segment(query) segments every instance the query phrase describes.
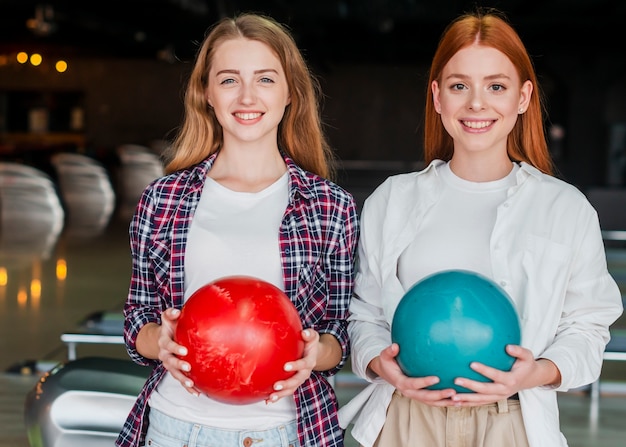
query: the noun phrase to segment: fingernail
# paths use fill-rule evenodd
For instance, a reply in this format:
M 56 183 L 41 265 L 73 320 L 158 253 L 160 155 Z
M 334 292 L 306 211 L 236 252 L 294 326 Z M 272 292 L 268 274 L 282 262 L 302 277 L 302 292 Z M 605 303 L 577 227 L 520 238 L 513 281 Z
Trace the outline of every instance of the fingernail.
M 291 364 L 287 364 L 284 366 L 284 370 L 287 371 L 291 371 L 293 368 Z
M 274 386 L 274 389 L 277 391 L 279 391 L 283 389 L 283 386 L 279 384 L 278 384 Z
M 181 347 L 178 352 L 180 353 L 178 354 L 185 356 L 183 355 L 187 355 L 187 349 L 185 347 Z
M 191 380 L 187 380 L 185 381 L 185 385 L 187 388 L 191 388 L 193 386 L 193 382 Z
M 178 309 L 174 309 L 171 311 L 171 315 L 174 316 L 178 315 L 180 312 L 180 310 Z
M 308 336 L 309 338 L 310 334 L 309 330 L 304 330 L 304 333 L 307 338 Z
M 187 372 L 191 369 L 189 364 L 183 364 L 181 368 L 182 370 Z

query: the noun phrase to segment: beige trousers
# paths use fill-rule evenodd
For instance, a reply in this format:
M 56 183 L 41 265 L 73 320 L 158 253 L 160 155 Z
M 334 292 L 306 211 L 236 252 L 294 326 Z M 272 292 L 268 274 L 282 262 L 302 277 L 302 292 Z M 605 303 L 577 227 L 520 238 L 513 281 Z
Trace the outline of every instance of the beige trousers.
M 528 447 L 519 401 L 510 399 L 478 407 L 433 407 L 405 397 L 396 391 L 393 396 L 388 408 L 386 422 L 373 447 Z

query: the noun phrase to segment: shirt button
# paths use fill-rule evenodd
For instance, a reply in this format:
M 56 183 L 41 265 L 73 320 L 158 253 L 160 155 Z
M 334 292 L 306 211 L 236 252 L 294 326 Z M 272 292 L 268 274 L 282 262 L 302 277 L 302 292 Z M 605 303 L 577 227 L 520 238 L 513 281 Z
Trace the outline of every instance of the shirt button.
M 502 281 L 501 279 L 500 284 L 502 287 L 506 287 L 507 283 L 507 281 L 503 280 Z
M 253 442 L 252 438 L 250 437 L 246 437 L 245 439 L 244 437 L 242 444 L 244 447 L 248 447 L 252 446 Z
M 288 248 L 286 248 L 285 251 L 286 254 L 290 254 L 290 249 Z

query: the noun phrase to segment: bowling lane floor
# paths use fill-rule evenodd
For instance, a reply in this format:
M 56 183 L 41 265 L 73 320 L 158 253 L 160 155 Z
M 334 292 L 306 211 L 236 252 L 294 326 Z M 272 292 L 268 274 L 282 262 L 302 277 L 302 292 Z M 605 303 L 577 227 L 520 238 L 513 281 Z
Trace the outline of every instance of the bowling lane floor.
M 77 328 L 88 315 L 104 311 L 120 311 L 127 292 L 130 269 L 128 247 L 127 222 L 115 218 L 103 234 L 89 237 L 62 234 L 51 249 L 38 253 L 28 247 L 12 252 L 3 249 L 0 258 L 0 366 L 0 447 L 29 447 L 23 417 L 25 396 L 37 382 L 39 372 L 67 359 L 68 351 L 60 338 L 63 333 Z M 599 405 L 595 406 L 588 392 L 581 390 L 560 394 L 559 399 L 563 431 L 572 447 L 625 447 L 626 440 L 626 362 L 606 361 L 601 381 Z M 345 403 L 364 387 L 347 369 L 337 378 L 336 385 L 340 403 Z M 608 252 L 609 266 L 626 295 L 626 249 L 616 247 Z M 122 345 L 94 345 L 84 344 L 77 347 L 78 357 L 94 355 L 127 358 Z M 622 317 L 614 327 L 626 330 L 626 318 Z M 348 435 L 346 447 L 358 446 Z

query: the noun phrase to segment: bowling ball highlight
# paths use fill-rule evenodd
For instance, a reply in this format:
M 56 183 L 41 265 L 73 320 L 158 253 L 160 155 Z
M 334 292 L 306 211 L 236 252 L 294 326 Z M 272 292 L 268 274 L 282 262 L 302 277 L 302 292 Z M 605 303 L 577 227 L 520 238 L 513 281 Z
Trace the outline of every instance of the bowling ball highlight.
M 412 377 L 439 376 L 440 382 L 428 388 L 433 389 L 453 388 L 459 392 L 473 392 L 468 389 L 454 384 L 454 378 L 461 377 L 484 382 L 491 381 L 470 368 L 470 363 L 475 361 L 505 371 L 510 370 L 515 360 L 504 351 L 507 344 L 520 344 L 521 334 L 519 319 L 513 304 L 506 292 L 491 280 L 477 273 L 463 270 L 449 270 L 432 274 L 418 282 L 407 291 L 397 306 L 392 322 L 392 341 L 398 344 L 400 349 L 397 359 L 399 366 L 406 375 Z
M 296 308 L 282 290 L 269 283 L 249 276 L 233 276 L 219 279 L 202 287 L 189 297 L 181 312 L 175 332 L 175 341 L 188 349 L 188 354 L 183 358 L 191 364 L 191 371 L 186 375 L 193 380 L 196 387 L 215 400 L 232 404 L 247 404 L 267 399 L 272 392 L 274 383 L 291 377 L 294 373 L 283 371 L 284 363 L 302 358 L 305 343 L 301 337 L 302 325 Z

